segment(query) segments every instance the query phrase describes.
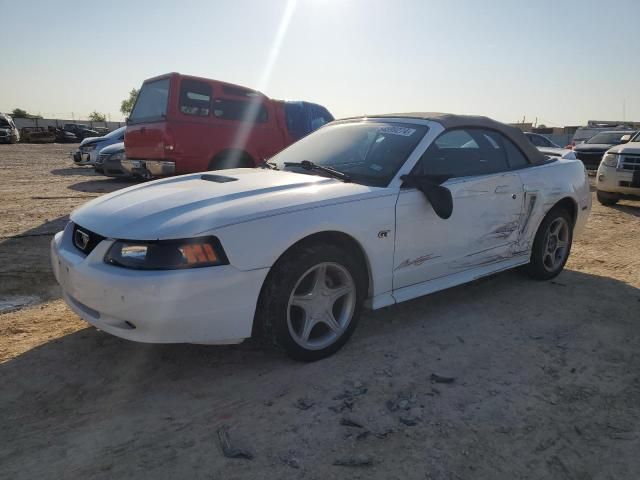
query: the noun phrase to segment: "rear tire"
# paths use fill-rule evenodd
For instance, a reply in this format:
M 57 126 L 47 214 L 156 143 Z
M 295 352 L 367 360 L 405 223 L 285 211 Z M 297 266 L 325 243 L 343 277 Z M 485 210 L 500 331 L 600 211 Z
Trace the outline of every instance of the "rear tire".
M 614 193 L 597 190 L 597 200 L 603 205 L 608 206 L 616 204 L 620 200 L 620 196 L 618 194 Z
M 549 211 L 541 223 L 536 234 L 532 250 L 530 263 L 524 268 L 528 275 L 537 280 L 548 280 L 557 276 L 563 269 L 569 256 L 572 244 L 573 222 L 571 215 L 565 210 L 561 208 L 555 208 Z
M 275 264 L 266 280 L 258 304 L 258 313 L 256 318 L 266 337 L 293 359 L 310 362 L 322 359 L 338 351 L 347 341 L 357 326 L 367 288 L 367 276 L 359 262 L 342 249 L 330 244 L 316 244 L 297 247 L 288 253 Z

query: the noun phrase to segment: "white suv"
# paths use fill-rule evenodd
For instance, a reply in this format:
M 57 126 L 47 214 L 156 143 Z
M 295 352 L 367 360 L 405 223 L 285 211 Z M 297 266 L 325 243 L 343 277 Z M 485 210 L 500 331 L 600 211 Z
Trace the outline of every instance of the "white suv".
M 613 147 L 606 152 L 603 157 L 598 169 L 596 180 L 597 197 L 599 202 L 604 205 L 612 205 L 616 203 L 622 198 L 640 199 L 640 131 L 627 143 Z

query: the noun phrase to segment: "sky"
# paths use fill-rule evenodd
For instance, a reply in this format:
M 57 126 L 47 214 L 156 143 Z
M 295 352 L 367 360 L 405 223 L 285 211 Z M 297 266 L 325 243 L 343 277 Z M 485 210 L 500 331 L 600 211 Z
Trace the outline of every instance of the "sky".
M 51 118 L 84 118 L 93 110 L 108 114 L 112 120 L 121 120 L 120 102 L 147 78 L 173 71 L 227 81 L 260 90 L 272 98 L 313 101 L 324 105 L 337 117 L 388 112 L 431 111 L 487 115 L 503 122 L 534 121 L 548 126 L 579 125 L 590 119 L 640 121 L 639 60 L 640 43 L 636 39 L 640 4 L 635 0 L 609 2 L 590 0 L 233 0 L 76 1 L 0 0 L 3 53 L 0 63 L 0 112 L 18 107 Z

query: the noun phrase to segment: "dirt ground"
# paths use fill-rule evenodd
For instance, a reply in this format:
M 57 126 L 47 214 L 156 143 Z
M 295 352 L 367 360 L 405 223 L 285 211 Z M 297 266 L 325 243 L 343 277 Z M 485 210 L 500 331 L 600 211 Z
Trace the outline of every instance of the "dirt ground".
M 49 267 L 48 246 L 52 234 L 62 228 L 71 210 L 97 195 L 129 184 L 96 176 L 88 168 L 74 168 L 68 157 L 73 145 L 0 145 L 0 337 L 0 477 L 15 479 L 53 478 L 246 479 L 278 478 L 483 479 L 640 479 L 640 202 L 623 202 L 612 208 L 596 203 L 585 234 L 575 242 L 566 270 L 552 282 L 535 282 L 517 272 L 510 272 L 364 315 L 350 343 L 334 357 L 312 364 L 296 363 L 253 340 L 234 347 L 136 344 L 107 335 L 84 323 L 63 304 Z M 233 446 L 251 452 L 253 459 L 230 459 L 222 455 L 218 432 L 224 426 Z M 432 374 L 456 379 L 442 384 Z M 334 465 L 339 462 L 369 464 L 356 466 Z

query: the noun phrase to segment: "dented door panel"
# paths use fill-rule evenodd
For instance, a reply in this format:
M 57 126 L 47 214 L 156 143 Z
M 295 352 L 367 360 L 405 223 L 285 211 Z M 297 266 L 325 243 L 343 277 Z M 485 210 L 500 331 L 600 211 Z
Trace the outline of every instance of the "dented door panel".
M 394 289 L 400 288 L 456 273 L 464 270 L 499 262 L 511 257 L 520 250 L 521 224 L 523 217 L 523 187 L 519 176 L 514 173 L 502 173 L 488 176 L 453 179 L 443 184 L 451 191 L 453 198 L 453 212 L 450 218 L 444 219 L 437 216 L 421 192 L 411 189 L 401 191 L 396 208 L 396 249 L 394 259 Z

